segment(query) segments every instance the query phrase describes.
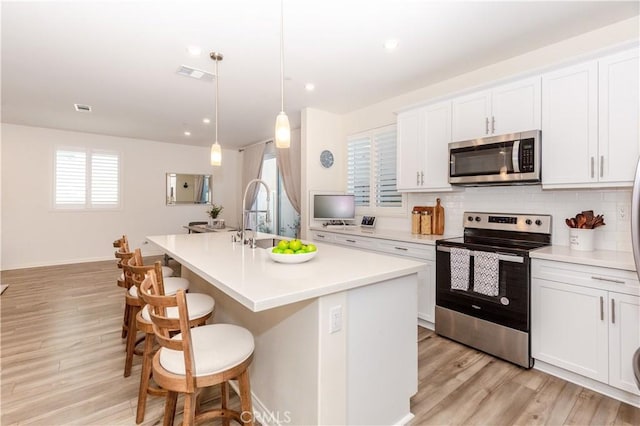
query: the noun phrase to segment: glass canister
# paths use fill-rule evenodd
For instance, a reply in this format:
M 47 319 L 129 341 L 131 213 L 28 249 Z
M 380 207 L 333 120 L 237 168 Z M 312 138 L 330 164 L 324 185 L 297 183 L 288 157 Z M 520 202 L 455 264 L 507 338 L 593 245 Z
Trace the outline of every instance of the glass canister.
M 412 211 L 411 220 L 411 233 L 414 234 L 420 234 L 421 230 L 421 216 L 419 211 Z
M 432 234 L 432 215 L 425 211 L 420 216 L 421 220 L 420 221 L 420 233 L 424 235 L 428 235 Z

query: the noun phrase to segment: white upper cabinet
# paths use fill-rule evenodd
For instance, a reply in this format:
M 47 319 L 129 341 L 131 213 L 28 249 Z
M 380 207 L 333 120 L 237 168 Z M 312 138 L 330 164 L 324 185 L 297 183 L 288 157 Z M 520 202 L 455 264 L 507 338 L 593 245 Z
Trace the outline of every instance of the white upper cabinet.
M 640 150 L 639 118 L 640 114 L 640 88 L 639 49 L 633 50 L 606 57 L 600 60 L 598 66 L 599 78 L 599 177 L 601 182 L 630 182 L 633 178 Z
M 496 87 L 492 89 L 474 93 L 453 99 L 452 106 L 452 141 L 467 140 L 489 136 L 539 129 L 541 124 L 541 85 L 539 76 Z
M 542 130 L 542 185 L 549 188 L 627 186 L 632 185 L 636 163 L 640 153 L 639 124 L 639 63 L 638 48 L 556 71 L 543 75 Z
M 397 165 L 397 187 L 399 191 L 427 192 L 432 191 L 449 191 L 453 188 L 448 184 L 448 144 L 451 140 L 451 101 L 446 101 L 398 114 Z

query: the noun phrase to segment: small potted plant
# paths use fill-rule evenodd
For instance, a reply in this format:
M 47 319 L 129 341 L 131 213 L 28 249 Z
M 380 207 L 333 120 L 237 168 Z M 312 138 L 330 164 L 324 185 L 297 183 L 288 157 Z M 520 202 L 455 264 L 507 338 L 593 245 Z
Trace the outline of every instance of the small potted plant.
M 207 212 L 209 216 L 209 227 L 216 229 L 220 229 L 225 228 L 224 219 L 218 219 L 218 216 L 223 209 L 223 207 L 215 204 L 212 204 L 211 208 Z

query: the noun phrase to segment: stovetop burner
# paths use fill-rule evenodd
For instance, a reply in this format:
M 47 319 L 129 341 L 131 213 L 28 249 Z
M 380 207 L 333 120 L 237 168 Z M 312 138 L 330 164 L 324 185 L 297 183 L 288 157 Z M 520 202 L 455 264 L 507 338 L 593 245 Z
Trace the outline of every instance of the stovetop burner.
M 534 249 L 549 245 L 551 241 L 551 215 L 489 213 L 467 212 L 464 215 L 464 236 L 437 241 L 437 245 L 447 244 L 474 249 L 484 249 L 518 251 L 527 252 Z

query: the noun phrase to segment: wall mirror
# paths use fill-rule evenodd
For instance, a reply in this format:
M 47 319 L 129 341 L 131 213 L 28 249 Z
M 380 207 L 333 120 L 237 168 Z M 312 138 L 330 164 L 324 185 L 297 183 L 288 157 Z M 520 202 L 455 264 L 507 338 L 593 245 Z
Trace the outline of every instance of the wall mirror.
M 171 173 L 166 173 L 166 205 L 191 204 L 211 204 L 212 194 L 211 175 L 202 175 Z

